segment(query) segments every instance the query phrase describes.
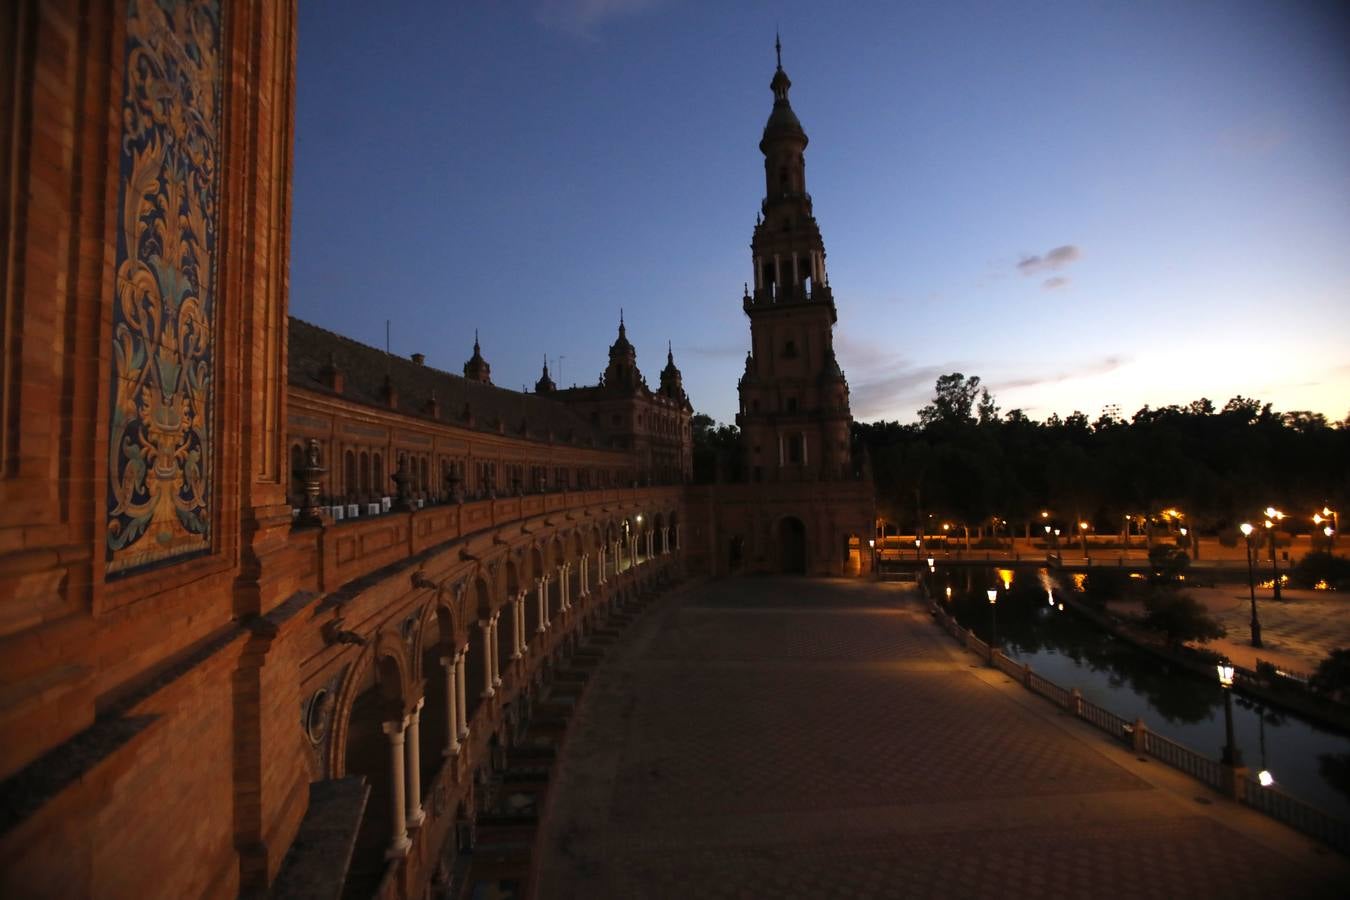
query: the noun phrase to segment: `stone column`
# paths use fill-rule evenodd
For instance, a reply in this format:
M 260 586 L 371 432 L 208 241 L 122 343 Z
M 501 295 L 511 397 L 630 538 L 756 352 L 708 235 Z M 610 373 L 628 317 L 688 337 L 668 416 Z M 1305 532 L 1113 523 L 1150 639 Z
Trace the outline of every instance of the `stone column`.
M 517 637 L 522 657 L 527 653 L 528 643 L 528 636 L 526 630 L 526 608 L 528 601 L 528 591 L 522 589 L 517 596 L 517 608 L 518 614 L 516 622 L 517 632 Z
M 568 596 L 569 587 L 568 582 L 568 564 L 562 564 L 557 567 L 559 586 L 560 611 L 566 611 L 569 603 Z
M 485 683 L 481 696 L 486 700 L 496 695 L 493 686 L 494 677 L 492 660 L 493 655 L 490 620 L 479 620 L 479 625 L 483 643 L 483 668 L 485 676 Z
M 404 756 L 404 720 L 384 722 L 382 727 L 390 742 L 391 808 L 393 828 L 391 842 L 385 856 L 389 859 L 400 858 L 406 855 L 411 844 L 406 830 Z
M 456 674 L 457 684 L 459 721 L 458 734 L 460 741 L 464 741 L 469 736 L 468 716 L 468 708 L 466 698 L 466 673 L 467 657 L 470 645 L 466 643 L 457 654 Z
M 492 616 L 490 623 L 490 629 L 491 635 L 490 640 L 492 661 L 493 679 L 493 687 L 500 687 L 502 683 L 499 654 L 499 621 L 501 613 L 499 611 Z
M 406 747 L 407 791 L 407 816 L 406 823 L 408 829 L 420 827 L 426 819 L 421 804 L 420 762 L 420 713 L 426 698 L 421 698 L 417 702 L 408 718 Z
M 511 602 L 512 644 L 512 651 L 510 659 L 517 660 L 523 656 L 520 637 L 521 633 L 520 612 L 520 596 L 518 592 Z
M 606 583 L 606 548 L 602 545 L 597 550 L 597 567 L 598 583 L 602 585 Z
M 459 730 L 458 693 L 458 687 L 456 673 L 457 657 L 441 656 L 440 663 L 445 670 L 447 702 L 448 740 L 442 752 L 442 756 L 449 757 L 457 755 L 459 748 L 458 734 Z

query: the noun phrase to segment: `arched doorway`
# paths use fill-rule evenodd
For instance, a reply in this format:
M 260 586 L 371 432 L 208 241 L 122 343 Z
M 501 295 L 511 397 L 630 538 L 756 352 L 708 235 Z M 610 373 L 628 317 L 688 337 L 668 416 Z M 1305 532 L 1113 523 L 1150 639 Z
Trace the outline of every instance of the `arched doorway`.
M 792 516 L 787 516 L 780 520 L 778 527 L 780 572 L 794 574 L 806 574 L 806 529 L 801 520 Z

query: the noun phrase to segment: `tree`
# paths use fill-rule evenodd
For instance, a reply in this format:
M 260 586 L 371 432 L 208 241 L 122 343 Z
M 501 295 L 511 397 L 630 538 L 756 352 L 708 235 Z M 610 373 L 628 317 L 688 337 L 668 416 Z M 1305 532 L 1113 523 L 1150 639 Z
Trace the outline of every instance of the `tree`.
M 980 390 L 980 380 L 978 376 L 967 377 L 958 372 L 938 377 L 935 386 L 935 396 L 932 402 L 919 411 L 920 424 L 925 427 L 941 424 L 951 425 L 972 424 L 975 420 L 971 413 Z
M 1340 647 L 1324 658 L 1310 678 L 1310 685 L 1317 690 L 1334 695 L 1350 689 L 1350 649 Z
M 1204 642 L 1225 636 L 1226 630 L 1216 621 L 1208 615 L 1204 607 L 1189 594 L 1176 590 L 1156 587 L 1144 600 L 1146 615 L 1143 621 L 1145 627 L 1163 633 L 1169 645 L 1174 647 L 1188 641 Z

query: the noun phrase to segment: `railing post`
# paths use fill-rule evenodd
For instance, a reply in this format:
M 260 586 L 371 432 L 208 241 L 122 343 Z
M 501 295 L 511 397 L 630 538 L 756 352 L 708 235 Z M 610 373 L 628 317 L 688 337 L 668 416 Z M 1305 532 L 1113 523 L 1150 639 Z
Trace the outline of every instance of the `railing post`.
M 1231 765 L 1221 764 L 1223 787 L 1224 793 L 1240 804 L 1244 799 L 1247 781 L 1247 768 L 1243 765 Z
M 1148 732 L 1148 728 L 1142 718 L 1137 718 L 1133 724 L 1131 736 L 1132 748 L 1137 754 L 1146 754 L 1146 741 Z
M 1077 688 L 1072 688 L 1069 692 L 1066 701 L 1066 710 L 1076 717 L 1081 717 L 1082 713 L 1082 698 L 1081 691 Z
M 1030 687 L 1032 671 L 1028 663 L 1023 665 L 1022 681 L 1024 686 Z

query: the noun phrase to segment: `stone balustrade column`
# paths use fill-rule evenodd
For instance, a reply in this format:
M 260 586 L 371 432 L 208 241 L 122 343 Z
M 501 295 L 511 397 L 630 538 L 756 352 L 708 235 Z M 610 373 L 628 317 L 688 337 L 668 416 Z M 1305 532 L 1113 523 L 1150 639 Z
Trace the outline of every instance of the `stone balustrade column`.
M 407 801 L 407 812 L 406 827 L 410 830 L 421 826 L 425 820 L 425 813 L 421 805 L 420 758 L 420 713 L 425 701 L 424 697 L 418 700 L 408 718 L 406 749 Z
M 521 590 L 518 594 L 517 598 L 519 615 L 517 620 L 518 638 L 522 656 L 527 653 L 528 643 L 528 637 L 526 629 L 526 613 L 528 601 L 528 590 Z
M 404 756 L 404 720 L 384 722 L 382 727 L 389 740 L 390 748 L 390 768 L 392 831 L 391 843 L 385 854 L 387 860 L 406 856 L 411 843 L 406 830 Z
M 478 620 L 483 649 L 483 668 L 485 679 L 484 687 L 481 696 L 485 699 L 492 698 L 495 694 L 493 683 L 494 675 L 492 661 L 493 654 L 491 636 L 491 626 L 489 620 Z
M 459 657 L 442 656 L 439 660 L 445 671 L 446 687 L 446 698 L 448 730 L 448 738 L 447 743 L 441 754 L 445 757 L 449 757 L 457 755 L 459 748 L 458 733 L 459 729 L 458 696 L 458 687 L 456 673 L 456 667 Z
M 568 567 L 565 563 L 557 567 L 559 586 L 560 611 L 566 612 L 568 606 Z
M 458 734 L 460 741 L 464 741 L 469 734 L 466 676 L 467 657 L 469 652 L 469 645 L 467 642 L 457 654 L 456 674 L 457 682 L 459 725 Z
M 606 547 L 600 546 L 597 550 L 597 567 L 598 583 L 602 585 L 606 583 L 606 566 L 607 560 L 606 555 Z

